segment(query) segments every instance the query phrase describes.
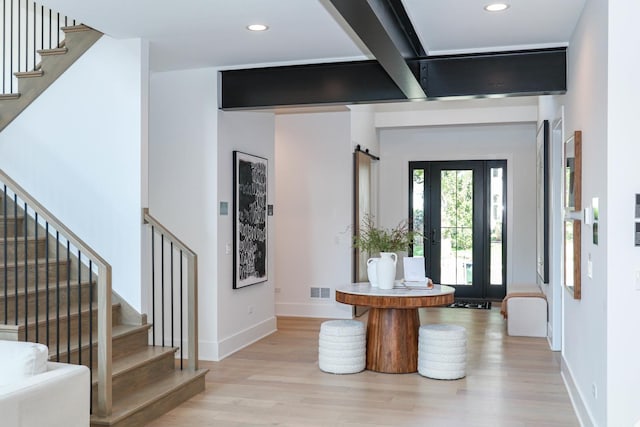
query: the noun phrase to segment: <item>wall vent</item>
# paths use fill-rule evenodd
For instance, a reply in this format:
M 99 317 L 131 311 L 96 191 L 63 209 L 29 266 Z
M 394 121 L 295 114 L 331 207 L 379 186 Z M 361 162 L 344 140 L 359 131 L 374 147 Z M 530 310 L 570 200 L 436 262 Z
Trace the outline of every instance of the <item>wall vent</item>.
M 310 290 L 310 298 L 330 299 L 330 288 L 318 287 L 311 287 Z

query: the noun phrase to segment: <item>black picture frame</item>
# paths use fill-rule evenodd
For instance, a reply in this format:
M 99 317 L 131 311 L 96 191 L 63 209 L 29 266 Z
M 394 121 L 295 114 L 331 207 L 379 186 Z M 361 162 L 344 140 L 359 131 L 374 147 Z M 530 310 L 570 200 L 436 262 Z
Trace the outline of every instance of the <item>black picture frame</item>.
M 233 205 L 233 259 L 234 273 L 233 288 L 237 289 L 268 281 L 268 238 L 267 227 L 268 159 L 238 151 L 233 151 Z
M 537 129 L 536 146 L 537 150 L 536 167 L 536 192 L 537 196 L 536 223 L 536 260 L 537 274 L 542 283 L 549 283 L 549 239 L 550 231 L 549 200 L 550 164 L 549 160 L 550 154 L 550 124 L 549 120 L 544 120 Z

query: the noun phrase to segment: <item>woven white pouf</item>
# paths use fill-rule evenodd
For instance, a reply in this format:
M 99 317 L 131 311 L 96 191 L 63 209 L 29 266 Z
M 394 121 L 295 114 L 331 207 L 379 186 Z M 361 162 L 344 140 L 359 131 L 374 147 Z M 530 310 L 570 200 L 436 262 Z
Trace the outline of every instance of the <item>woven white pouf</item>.
M 325 372 L 339 374 L 347 374 L 360 372 L 365 369 L 366 359 L 366 333 L 364 323 L 356 320 L 333 320 L 322 322 L 319 337 L 319 368 Z
M 419 328 L 418 365 L 418 374 L 429 378 L 449 380 L 463 378 L 466 374 L 466 347 L 467 341 L 465 328 L 457 325 L 445 324 L 433 324 L 429 325 L 424 325 Z

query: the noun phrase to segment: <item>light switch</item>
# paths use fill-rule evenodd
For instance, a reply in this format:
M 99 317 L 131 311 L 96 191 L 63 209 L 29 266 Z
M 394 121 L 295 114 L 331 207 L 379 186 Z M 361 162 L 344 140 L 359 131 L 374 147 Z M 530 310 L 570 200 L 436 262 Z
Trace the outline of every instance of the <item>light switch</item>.
M 639 291 L 640 291 L 640 270 L 636 270 L 635 275 L 635 289 Z
M 587 274 L 588 278 L 592 278 L 593 277 L 592 264 L 591 254 L 589 252 L 587 262 Z

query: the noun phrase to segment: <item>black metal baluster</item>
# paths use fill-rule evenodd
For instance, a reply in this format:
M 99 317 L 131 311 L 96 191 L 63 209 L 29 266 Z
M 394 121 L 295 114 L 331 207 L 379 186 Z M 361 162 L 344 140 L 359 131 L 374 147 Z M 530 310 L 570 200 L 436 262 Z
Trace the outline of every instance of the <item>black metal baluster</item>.
M 3 208 L 3 218 L 4 250 L 4 317 L 4 324 L 8 324 L 8 257 L 8 238 L 7 201 L 7 187 L 8 186 L 4 185 Z
M 170 285 L 171 291 L 170 296 L 171 294 L 170 302 L 171 300 L 171 346 L 174 347 L 174 306 L 173 302 L 174 298 L 174 261 L 173 244 L 173 240 L 170 243 L 170 262 L 171 280 Z
M 154 225 L 151 228 L 151 260 L 152 290 L 152 325 L 153 329 L 152 338 L 152 343 L 155 347 L 155 334 L 156 330 L 155 317 L 155 238 Z M 5 226 L 6 229 L 6 223 Z
M 52 33 L 52 11 L 53 10 L 49 9 L 49 49 L 53 48 L 52 47 L 52 38 L 53 40 Z
M 7 38 L 6 21 L 6 1 L 3 1 L 3 9 L 2 16 L 3 28 L 2 47 L 3 63 L 2 70 L 3 74 L 2 78 L 2 82 L 3 94 L 6 90 L 6 73 L 7 75 L 6 66 L 6 42 Z M 5 188 L 6 191 L 6 185 Z
M 161 331 L 162 335 L 161 338 L 162 346 L 165 347 L 165 324 L 164 289 L 164 234 L 161 234 L 161 320 L 162 324 Z
M 60 13 L 57 13 L 57 27 L 56 25 L 57 32 L 56 30 L 57 36 L 57 42 L 56 47 L 60 47 Z
M 67 273 L 67 318 L 70 319 L 71 317 L 71 280 L 71 275 L 69 271 Z M 67 322 L 67 363 L 71 363 L 71 326 L 70 322 Z M 69 269 L 71 265 L 70 262 L 70 243 L 68 239 L 67 240 L 66 255 L 67 269 Z
M 28 51 L 29 43 L 29 27 L 28 22 L 29 24 L 28 2 L 29 1 L 25 0 L 25 71 L 29 71 L 28 61 L 30 56 Z
M 183 349 L 184 345 L 183 336 L 183 252 L 184 251 L 180 250 L 180 369 L 183 370 Z
M 10 4 L 10 62 L 10 86 L 9 84 L 10 91 L 8 92 L 12 93 L 13 91 L 13 77 L 12 79 L 13 73 L 13 20 L 13 0 L 12 0 Z
M 50 338 L 50 303 L 49 264 L 49 235 L 50 237 L 49 229 L 49 225 L 47 221 L 45 224 L 45 277 L 46 299 L 46 341 L 45 345 L 49 346 Z
M 18 294 L 19 280 L 18 257 L 18 213 L 17 209 L 18 205 L 18 199 L 16 194 L 14 192 L 14 258 L 13 262 L 14 274 L 14 293 L 15 325 L 18 325 L 19 313 L 19 301 Z M 25 329 L 27 326 L 25 324 Z
M 28 231 L 28 217 L 27 212 L 28 206 L 26 202 L 24 204 L 24 252 L 24 265 L 25 271 L 24 276 L 24 309 L 25 331 L 25 341 L 28 341 L 28 302 L 29 298 L 28 289 L 28 237 L 27 239 Z M 38 326 L 36 322 L 36 331 Z
M 35 245 L 35 256 L 34 260 L 35 264 L 34 286 L 35 290 L 35 324 L 39 326 L 39 270 L 38 272 L 39 265 L 38 261 L 39 257 L 39 249 L 38 230 L 39 226 L 38 219 L 38 213 L 34 210 L 34 223 Z M 35 342 L 39 342 L 39 327 L 35 327 Z
M 44 43 L 44 7 L 42 4 L 41 9 L 41 41 L 40 48 L 43 49 L 44 49 L 45 44 Z
M 59 362 L 60 360 L 60 268 L 59 245 L 59 231 L 56 230 L 56 361 Z M 70 322 L 69 317 L 66 322 Z
M 36 64 L 36 57 L 37 47 L 36 42 L 37 36 L 36 38 L 37 31 L 36 33 L 37 19 L 37 6 L 35 2 L 33 4 L 33 53 L 33 66 L 35 70 Z
M 91 286 L 92 282 L 92 262 L 93 261 L 89 260 L 89 318 L 89 339 L 88 343 L 89 347 L 89 358 L 90 378 L 90 384 L 92 384 L 93 375 L 93 286 Z M 92 402 L 92 386 L 90 389 L 90 402 Z
M 81 252 L 82 251 L 78 250 L 78 315 L 80 318 L 81 314 L 82 294 L 81 287 L 82 289 L 81 282 L 81 275 L 82 277 L 81 268 L 82 265 L 81 260 Z M 82 350 L 82 340 L 81 336 L 82 332 L 82 322 L 78 322 L 78 365 L 82 364 L 82 358 L 81 354 Z

